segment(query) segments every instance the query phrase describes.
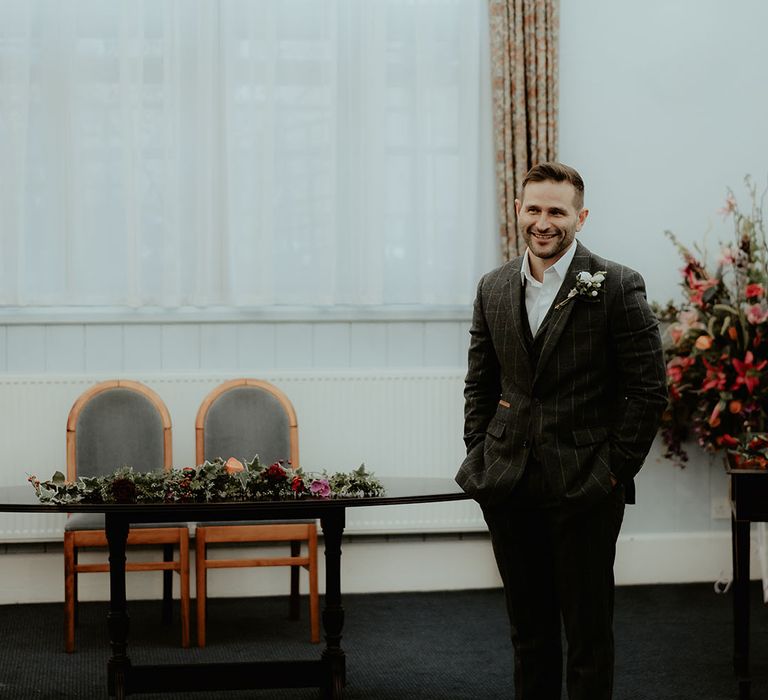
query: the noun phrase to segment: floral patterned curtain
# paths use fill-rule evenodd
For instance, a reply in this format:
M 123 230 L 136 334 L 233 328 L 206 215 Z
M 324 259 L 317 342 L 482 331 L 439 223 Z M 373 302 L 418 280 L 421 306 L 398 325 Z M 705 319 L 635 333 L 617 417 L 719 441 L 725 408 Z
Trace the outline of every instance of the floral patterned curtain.
M 518 239 L 515 219 L 514 200 L 526 171 L 535 163 L 555 159 L 557 148 L 558 70 L 559 0 L 489 0 L 490 38 L 497 190 L 502 251 L 505 261 L 524 251 L 524 243 Z

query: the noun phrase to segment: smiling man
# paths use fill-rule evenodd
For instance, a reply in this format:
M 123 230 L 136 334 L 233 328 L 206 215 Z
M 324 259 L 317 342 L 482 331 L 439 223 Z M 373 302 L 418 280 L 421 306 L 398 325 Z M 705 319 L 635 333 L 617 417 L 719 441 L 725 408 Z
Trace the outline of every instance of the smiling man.
M 474 307 L 465 391 L 465 439 L 467 454 L 456 480 L 483 508 L 505 592 L 513 639 L 516 700 L 560 700 L 562 681 L 561 619 L 568 645 L 566 682 L 569 700 L 607 700 L 612 697 L 614 646 L 612 631 L 615 547 L 626 502 L 634 502 L 634 478 L 651 446 L 666 399 L 666 375 L 656 318 L 647 305 L 643 280 L 637 272 L 594 255 L 575 238 L 587 219 L 582 178 L 573 168 L 553 162 L 536 165 L 525 177 L 517 207 L 519 234 L 528 246 L 525 253 L 481 278 Z

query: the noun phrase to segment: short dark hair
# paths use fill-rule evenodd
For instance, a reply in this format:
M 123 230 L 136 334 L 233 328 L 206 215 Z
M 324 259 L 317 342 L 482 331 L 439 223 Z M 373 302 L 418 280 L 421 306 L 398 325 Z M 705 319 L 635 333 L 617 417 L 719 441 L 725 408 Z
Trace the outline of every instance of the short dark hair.
M 524 178 L 522 184 L 520 198 L 522 202 L 524 190 L 527 184 L 531 182 L 553 181 L 556 182 L 567 182 L 573 186 L 575 191 L 574 203 L 577 210 L 582 210 L 584 202 L 584 183 L 582 178 L 578 172 L 573 168 L 567 165 L 553 161 L 547 161 L 533 166 L 527 173 Z

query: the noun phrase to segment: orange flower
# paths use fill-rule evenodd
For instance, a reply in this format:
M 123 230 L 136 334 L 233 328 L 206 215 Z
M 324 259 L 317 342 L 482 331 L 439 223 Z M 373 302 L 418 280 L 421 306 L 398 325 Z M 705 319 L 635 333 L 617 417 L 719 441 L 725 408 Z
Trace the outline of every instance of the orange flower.
M 241 472 L 243 472 L 245 469 L 244 465 L 237 458 L 231 457 L 225 462 L 225 469 L 227 473 L 231 474 Z
M 698 350 L 705 351 L 711 348 L 712 344 L 712 338 L 708 335 L 700 335 L 695 342 L 695 346 Z
M 741 412 L 742 408 L 742 403 L 738 400 L 732 400 L 729 405 L 729 411 L 734 414 Z
M 735 341 L 738 337 L 738 333 L 735 327 L 731 325 L 728 329 L 728 334 L 731 339 Z

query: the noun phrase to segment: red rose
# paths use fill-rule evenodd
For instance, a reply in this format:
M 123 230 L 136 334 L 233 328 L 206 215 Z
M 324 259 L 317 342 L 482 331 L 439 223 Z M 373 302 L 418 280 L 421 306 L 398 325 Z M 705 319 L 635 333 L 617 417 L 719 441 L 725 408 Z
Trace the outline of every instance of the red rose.
M 286 478 L 286 471 L 279 462 L 275 462 L 267 469 L 266 473 L 266 477 L 271 480 L 278 481 Z
M 291 486 L 292 491 L 296 493 L 301 493 L 307 490 L 301 477 L 295 476 L 292 481 Z
M 762 285 L 758 283 L 753 283 L 748 285 L 747 285 L 745 294 L 746 294 L 747 299 L 760 298 L 766 293 Z
M 136 500 L 136 485 L 131 479 L 125 478 L 117 478 L 111 483 L 112 496 L 117 503 L 134 503 Z

